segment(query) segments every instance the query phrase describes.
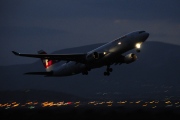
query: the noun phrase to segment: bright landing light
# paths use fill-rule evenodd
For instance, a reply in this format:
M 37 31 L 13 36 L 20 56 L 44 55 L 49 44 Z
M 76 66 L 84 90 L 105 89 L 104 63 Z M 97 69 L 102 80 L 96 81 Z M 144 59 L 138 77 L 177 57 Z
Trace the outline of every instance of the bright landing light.
M 139 49 L 140 48 L 142 43 L 138 43 L 134 46 L 137 46 L 135 47 Z
M 118 45 L 121 45 L 121 42 L 118 42 Z

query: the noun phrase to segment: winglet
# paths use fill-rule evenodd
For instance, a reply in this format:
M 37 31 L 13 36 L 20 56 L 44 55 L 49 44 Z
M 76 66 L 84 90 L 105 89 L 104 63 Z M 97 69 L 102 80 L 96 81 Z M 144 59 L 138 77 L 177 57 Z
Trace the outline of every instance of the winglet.
M 21 54 L 20 53 L 13 51 L 12 50 L 13 54 L 17 55 Z

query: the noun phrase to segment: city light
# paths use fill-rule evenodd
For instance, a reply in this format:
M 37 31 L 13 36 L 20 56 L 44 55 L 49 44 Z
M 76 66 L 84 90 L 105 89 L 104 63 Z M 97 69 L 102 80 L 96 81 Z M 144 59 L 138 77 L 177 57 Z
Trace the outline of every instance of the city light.
M 120 101 L 115 101 L 109 100 L 111 101 L 90 101 L 86 102 L 76 101 L 58 101 L 60 102 L 48 101 L 40 102 L 34 101 L 30 101 L 23 103 L 18 102 L 14 101 L 12 102 L 0 103 L 0 109 L 10 109 L 21 108 L 34 109 L 39 108 L 43 108 L 48 107 L 46 108 L 55 107 L 69 106 L 74 107 L 89 106 L 104 106 L 108 107 L 115 106 L 132 106 L 134 105 L 138 107 L 144 107 L 154 109 L 159 107 L 163 108 L 162 107 L 170 108 L 168 107 L 176 107 L 174 108 L 180 107 L 180 102 L 178 101 L 169 101 L 171 100 L 165 101 L 154 100 L 148 101 L 139 100 L 133 101 L 124 100 Z

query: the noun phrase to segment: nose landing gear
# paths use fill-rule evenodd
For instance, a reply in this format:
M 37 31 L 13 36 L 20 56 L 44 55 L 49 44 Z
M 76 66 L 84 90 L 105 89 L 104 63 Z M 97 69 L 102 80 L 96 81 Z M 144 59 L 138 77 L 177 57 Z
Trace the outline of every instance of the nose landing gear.
M 136 51 L 139 52 L 140 52 L 140 47 L 141 49 L 142 42 L 138 43 L 136 43 L 135 48 L 136 46 Z
M 136 52 L 140 52 L 140 49 L 136 49 Z

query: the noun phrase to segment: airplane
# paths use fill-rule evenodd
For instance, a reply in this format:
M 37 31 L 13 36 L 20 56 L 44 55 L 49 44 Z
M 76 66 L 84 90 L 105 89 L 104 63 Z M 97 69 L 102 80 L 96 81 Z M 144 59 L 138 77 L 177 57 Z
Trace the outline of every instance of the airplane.
M 57 77 L 68 76 L 75 75 L 81 73 L 84 75 L 88 75 L 89 71 L 93 69 L 98 68 L 105 66 L 107 66 L 105 72 L 104 71 L 104 76 L 109 76 L 110 74 L 113 70 L 110 66 L 124 63 L 127 64 L 131 63 L 137 60 L 137 55 L 133 53 L 131 53 L 124 55 L 122 54 L 130 50 L 135 49 L 139 54 L 142 43 L 146 41 L 150 34 L 143 30 L 137 30 L 139 31 L 134 31 L 126 34 L 120 37 L 119 38 L 106 43 L 86 53 L 82 53 L 64 54 L 48 54 L 43 50 L 38 51 L 38 53 L 36 54 L 19 53 L 14 51 L 12 51 L 15 55 L 19 56 L 36 58 L 40 58 L 44 66 L 46 71 L 44 72 L 28 72 L 24 74 L 33 75 L 43 75 L 46 77 L 54 76 Z M 59 61 L 64 61 L 64 63 L 62 64 L 57 64 L 61 62 Z

